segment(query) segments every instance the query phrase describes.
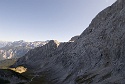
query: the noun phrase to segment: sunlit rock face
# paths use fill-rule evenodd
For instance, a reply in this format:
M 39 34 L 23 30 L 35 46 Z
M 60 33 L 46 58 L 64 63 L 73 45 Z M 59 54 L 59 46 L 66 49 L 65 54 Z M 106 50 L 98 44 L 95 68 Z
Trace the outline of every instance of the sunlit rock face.
M 32 70 L 31 73 L 33 73 L 39 76 L 36 78 L 43 78 L 46 83 L 47 84 L 124 84 L 125 82 L 124 77 L 125 79 L 125 0 L 118 0 L 117 2 L 100 12 L 92 21 L 88 28 L 73 42 L 62 43 L 58 44 L 58 42 L 52 41 L 52 43 L 49 43 L 39 48 L 32 50 L 23 57 L 19 59 L 17 63 L 12 67 L 15 67 L 21 65 L 27 67 L 27 70 Z

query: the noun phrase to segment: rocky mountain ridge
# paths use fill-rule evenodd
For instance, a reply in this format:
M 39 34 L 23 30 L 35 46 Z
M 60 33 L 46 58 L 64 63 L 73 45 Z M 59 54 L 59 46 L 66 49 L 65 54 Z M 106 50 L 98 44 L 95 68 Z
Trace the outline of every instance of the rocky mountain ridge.
M 60 43 L 58 42 L 53 40 L 48 43 L 45 45 L 31 50 L 24 56 L 18 59 L 18 61 L 11 67 L 15 67 L 22 66 L 27 67 L 27 71 L 25 76 L 30 75 L 32 75 L 32 80 L 28 83 L 33 84 L 124 84 L 125 82 L 124 77 L 125 79 L 125 0 L 118 0 L 111 6 L 110 6 L 102 11 L 94 18 L 89 26 L 75 41 L 71 42 Z
M 13 42 L 5 41 L 0 41 L 0 48 L 5 47 L 7 45 L 11 44 Z
M 3 44 L 6 44 L 1 46 L 3 47 L 0 48 L 0 60 L 9 59 L 14 58 L 18 58 L 26 54 L 30 49 L 34 49 L 35 47 L 39 47 L 44 45 L 49 42 L 47 41 L 40 41 L 30 42 L 26 42 L 22 40 L 18 41 L 10 42 L 6 42 L 4 43 L 3 41 Z

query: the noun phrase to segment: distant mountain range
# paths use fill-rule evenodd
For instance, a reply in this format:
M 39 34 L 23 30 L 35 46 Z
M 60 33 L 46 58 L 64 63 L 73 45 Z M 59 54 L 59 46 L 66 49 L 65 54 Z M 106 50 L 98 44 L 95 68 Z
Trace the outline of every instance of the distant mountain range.
M 5 41 L 0 41 L 0 48 L 2 47 L 6 47 L 4 46 L 11 44 L 13 42 Z
M 26 42 L 22 40 L 18 41 L 10 42 L 4 41 L 0 41 L 0 60 L 8 59 L 13 58 L 18 58 L 26 54 L 30 49 L 34 49 L 35 47 L 39 47 L 44 45 L 49 42 L 49 40 L 47 41 L 40 41 L 30 42 Z

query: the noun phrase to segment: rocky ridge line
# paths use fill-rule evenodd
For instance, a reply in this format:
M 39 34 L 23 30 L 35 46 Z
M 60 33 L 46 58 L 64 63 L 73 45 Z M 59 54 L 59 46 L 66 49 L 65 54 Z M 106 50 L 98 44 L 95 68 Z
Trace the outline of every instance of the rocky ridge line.
M 76 41 L 72 42 L 62 43 L 57 47 L 57 46 L 53 46 L 48 43 L 42 47 L 33 50 L 28 53 L 23 57 L 19 59 L 17 63 L 13 66 L 15 67 L 21 65 L 28 67 L 28 69 L 32 71 L 31 73 L 38 74 L 39 74 L 39 79 L 42 78 L 46 84 L 124 84 L 125 82 L 124 78 L 125 78 L 125 49 L 125 0 L 118 0 L 111 6 L 110 6 L 99 13 L 92 21 L 88 28 L 78 37 Z M 54 45 L 58 45 L 54 43 L 53 41 Z

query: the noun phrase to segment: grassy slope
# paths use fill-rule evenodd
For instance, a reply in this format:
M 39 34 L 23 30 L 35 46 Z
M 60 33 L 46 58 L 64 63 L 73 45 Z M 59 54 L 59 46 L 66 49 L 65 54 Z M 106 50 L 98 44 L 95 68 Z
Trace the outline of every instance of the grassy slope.
M 17 60 L 18 59 L 13 58 L 15 59 L 9 59 L 0 61 L 0 69 L 8 69 L 9 67 L 10 66 L 14 64 Z

